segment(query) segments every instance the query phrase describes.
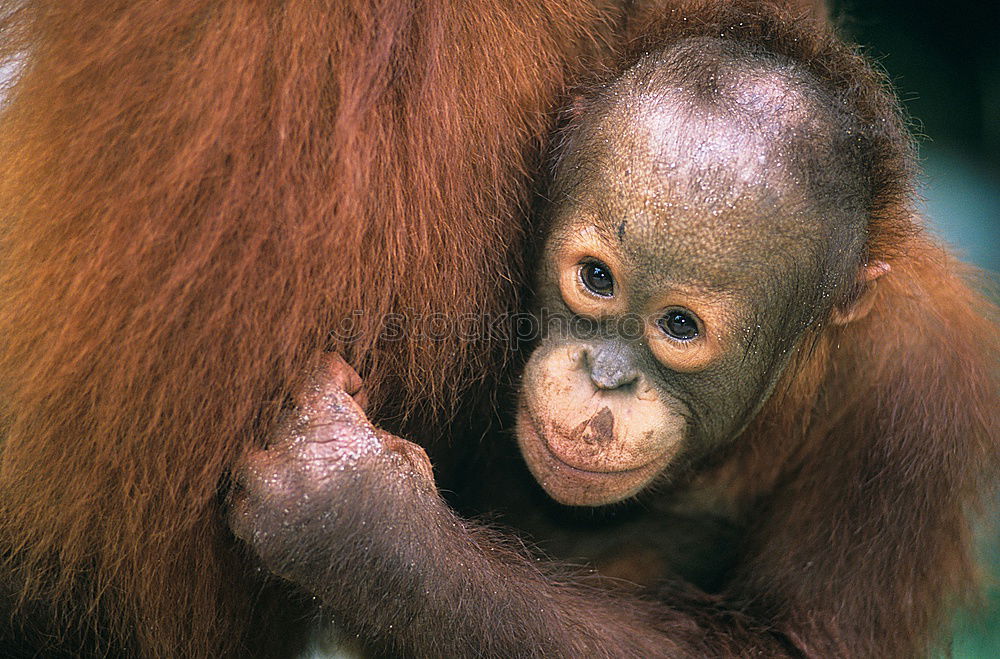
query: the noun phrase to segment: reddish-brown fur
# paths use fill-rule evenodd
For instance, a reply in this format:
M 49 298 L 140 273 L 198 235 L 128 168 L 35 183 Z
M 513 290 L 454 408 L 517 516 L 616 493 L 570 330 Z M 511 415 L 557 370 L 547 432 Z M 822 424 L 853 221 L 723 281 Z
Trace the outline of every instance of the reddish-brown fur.
M 728 483 L 727 496 L 781 509 L 785 512 L 752 531 L 770 549 L 739 568 L 737 595 L 754 595 L 754 607 L 781 621 L 778 626 L 807 656 L 923 656 L 929 647 L 948 640 L 942 633 L 955 606 L 975 604 L 978 594 L 970 519 L 983 492 L 995 488 L 1000 434 L 997 421 L 996 363 L 1000 348 L 996 324 L 983 315 L 997 313 L 962 282 L 963 267 L 924 237 L 913 236 L 902 245 L 902 254 L 892 259 L 892 274 L 878 283 L 872 312 L 861 322 L 828 329 L 738 444 L 733 456 L 706 478 Z
M 40 627 L 47 634 L 88 635 L 98 650 L 128 650 L 148 657 L 238 655 L 283 636 L 267 623 L 258 580 L 248 575 L 221 522 L 217 494 L 227 468 L 251 446 L 262 444 L 284 399 L 326 347 L 336 349 L 361 371 L 383 416 L 443 409 L 495 366 L 496 347 L 486 342 L 381 342 L 379 320 L 386 312 L 502 312 L 515 304 L 528 183 L 560 95 L 620 32 L 624 17 L 614 1 L 420 3 L 404 1 L 126 3 L 61 0 L 57 2 L 5 2 L 0 9 L 0 56 L 21 55 L 28 61 L 4 108 L 0 148 L 0 419 L 0 607 L 18 610 L 12 629 Z M 996 449 L 991 370 L 997 333 L 972 310 L 976 303 L 943 256 L 917 245 L 893 260 L 893 278 L 880 285 L 874 320 L 825 335 L 821 349 L 834 355 L 827 394 L 812 413 L 844 436 L 873 431 L 878 443 L 814 442 L 782 449 L 803 457 L 803 469 L 783 487 L 803 527 L 773 529 L 784 551 L 751 578 L 798 592 L 800 617 L 827 596 L 822 576 L 803 581 L 796 553 L 847 529 L 809 527 L 810 515 L 825 505 L 814 494 L 837 493 L 836 470 L 816 474 L 834 482 L 791 497 L 811 469 L 837 459 L 886 486 L 847 509 L 879 526 L 870 541 L 890 543 L 901 560 L 886 566 L 865 556 L 839 555 L 829 574 L 850 575 L 859 594 L 835 620 L 870 620 L 888 600 L 905 602 L 903 621 L 890 622 L 896 649 L 923 638 L 941 597 L 967 589 L 971 570 L 962 507 Z M 741 460 L 758 474 L 771 468 L 777 446 L 751 442 Z M 358 341 L 340 344 L 327 334 L 357 308 Z M 921 564 L 902 561 L 908 542 L 926 547 Z M 829 612 L 822 619 L 793 621 L 805 632 L 830 626 Z M 420 424 L 396 424 L 413 439 Z M 804 647 L 828 647 L 825 640 L 801 639 Z
M 12 90 L 0 145 L 3 271 L 0 275 L 0 392 L 4 441 L 0 473 L 0 544 L 5 579 L 20 599 L 97 626 L 112 647 L 123 638 L 148 656 L 216 656 L 241 647 L 255 623 L 250 599 L 257 585 L 240 578 L 220 516 L 216 492 L 228 465 L 253 443 L 262 443 L 280 403 L 325 346 L 338 349 L 365 375 L 375 402 L 392 411 L 445 406 L 497 365 L 492 345 L 484 342 L 379 341 L 379 319 L 388 312 L 501 313 L 515 301 L 528 184 L 560 93 L 620 19 L 615 3 L 592 1 L 444 3 L 402 2 L 59 2 L 3 3 L 3 55 L 27 53 L 28 65 Z M 359 308 L 356 343 L 331 346 L 326 334 Z

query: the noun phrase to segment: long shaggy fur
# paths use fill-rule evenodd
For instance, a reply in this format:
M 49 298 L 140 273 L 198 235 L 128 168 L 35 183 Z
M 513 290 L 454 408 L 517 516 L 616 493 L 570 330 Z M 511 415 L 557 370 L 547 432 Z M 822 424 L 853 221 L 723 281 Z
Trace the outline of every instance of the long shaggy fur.
M 0 461 L 0 579 L 19 605 L 43 604 L 58 631 L 73 620 L 94 626 L 102 648 L 124 644 L 145 656 L 217 656 L 242 650 L 255 623 L 250 588 L 226 548 L 217 499 L 219 481 L 235 458 L 266 435 L 282 402 L 324 348 L 340 350 L 366 377 L 381 416 L 448 405 L 484 372 L 497 371 L 497 352 L 487 340 L 426 341 L 417 332 L 432 314 L 501 314 L 515 302 L 528 186 L 558 96 L 620 17 L 599 1 L 422 3 L 405 0 L 306 2 L 26 2 L 14 0 L 0 7 L 1 54 L 22 64 L 3 111 L 0 139 L 0 395 L 4 441 Z M 396 312 L 408 314 L 403 340 L 383 339 L 383 317 Z
M 938 246 L 916 235 L 901 247 L 905 254 L 891 260 L 893 271 L 877 284 L 873 309 L 863 321 L 825 330 L 743 439 L 734 458 L 722 468 L 736 493 L 782 514 L 763 518 L 753 529 L 752 560 L 741 567 L 732 596 L 779 623 L 780 630 L 809 656 L 923 656 L 931 648 L 948 642 L 947 626 L 956 607 L 978 604 L 978 577 L 971 526 L 981 516 L 984 493 L 996 492 L 1000 435 L 997 416 L 997 361 L 1000 351 L 996 309 L 972 291 L 961 275 L 969 273 Z

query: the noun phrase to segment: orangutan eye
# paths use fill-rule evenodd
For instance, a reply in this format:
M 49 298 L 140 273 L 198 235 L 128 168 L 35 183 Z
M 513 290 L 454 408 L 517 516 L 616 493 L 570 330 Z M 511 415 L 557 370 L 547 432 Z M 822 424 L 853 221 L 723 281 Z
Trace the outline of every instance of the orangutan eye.
M 587 261 L 581 265 L 580 272 L 580 278 L 584 286 L 591 292 L 602 297 L 611 297 L 614 292 L 614 283 L 609 267 L 598 261 Z
M 699 332 L 697 318 L 692 312 L 684 309 L 671 309 L 662 317 L 656 322 L 663 332 L 672 338 L 682 341 L 688 341 L 698 336 Z

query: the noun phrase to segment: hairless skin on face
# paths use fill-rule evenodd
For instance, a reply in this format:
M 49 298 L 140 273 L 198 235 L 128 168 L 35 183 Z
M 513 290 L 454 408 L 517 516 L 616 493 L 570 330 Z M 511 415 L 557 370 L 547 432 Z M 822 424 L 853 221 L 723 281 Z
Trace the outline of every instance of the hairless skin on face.
M 806 329 L 825 314 L 861 266 L 856 253 L 865 229 L 862 197 L 839 209 L 815 188 L 824 181 L 810 169 L 812 152 L 825 153 L 834 165 L 848 166 L 852 153 L 838 154 L 834 142 L 842 117 L 820 106 L 813 80 L 788 61 L 748 62 L 737 60 L 725 42 L 704 38 L 644 59 L 602 93 L 583 126 L 569 137 L 552 188 L 551 226 L 538 281 L 538 302 L 550 316 L 577 316 L 603 323 L 597 339 L 558 332 L 544 338 L 526 367 L 518 423 L 519 444 L 533 474 L 554 499 L 573 505 L 602 505 L 633 496 L 679 459 L 703 454 L 735 437 L 766 398 Z M 632 338 L 614 334 L 627 315 L 644 324 L 642 335 Z M 712 67 L 699 87 L 684 83 L 692 64 Z M 607 372 L 623 375 L 609 382 Z

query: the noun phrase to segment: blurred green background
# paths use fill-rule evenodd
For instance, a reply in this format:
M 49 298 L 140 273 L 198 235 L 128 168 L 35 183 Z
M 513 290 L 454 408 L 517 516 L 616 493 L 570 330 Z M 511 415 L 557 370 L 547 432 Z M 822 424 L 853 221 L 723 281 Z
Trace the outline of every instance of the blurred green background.
M 967 260 L 996 273 L 1000 272 L 1000 35 L 1000 4 L 992 0 L 939 2 L 920 0 L 830 0 L 834 13 L 848 36 L 865 46 L 869 55 L 877 58 L 892 79 L 901 98 L 915 122 L 924 174 L 925 213 L 932 229 Z M 989 566 L 992 578 L 987 591 L 989 608 L 982 614 L 957 616 L 951 654 L 957 659 L 1000 659 L 1000 543 L 994 518 L 990 531 L 983 527 L 980 544 L 985 563 Z

